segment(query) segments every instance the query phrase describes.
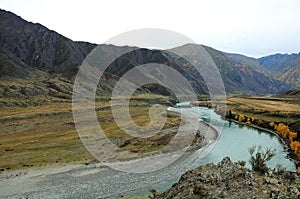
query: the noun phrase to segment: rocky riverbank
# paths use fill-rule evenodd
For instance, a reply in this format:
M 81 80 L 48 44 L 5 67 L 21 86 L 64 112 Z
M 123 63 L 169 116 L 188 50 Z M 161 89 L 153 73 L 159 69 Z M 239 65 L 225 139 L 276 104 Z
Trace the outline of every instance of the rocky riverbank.
M 227 157 L 217 164 L 218 165 L 210 164 L 201 166 L 191 171 L 186 172 L 180 179 L 178 183 L 176 183 L 168 190 L 163 193 L 156 193 L 154 190 L 149 197 L 157 199 L 196 198 L 294 198 L 296 199 L 300 197 L 300 182 L 296 174 L 285 171 L 284 169 L 270 170 L 264 175 L 260 175 L 246 168 L 240 163 L 234 163 Z

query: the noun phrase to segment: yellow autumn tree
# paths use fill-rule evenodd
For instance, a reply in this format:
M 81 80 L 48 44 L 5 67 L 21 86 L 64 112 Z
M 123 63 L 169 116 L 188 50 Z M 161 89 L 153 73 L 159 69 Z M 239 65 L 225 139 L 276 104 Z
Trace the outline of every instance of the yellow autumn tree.
M 274 128 L 275 127 L 275 123 L 274 122 L 270 122 L 269 125 L 270 127 Z
M 251 124 L 250 118 L 247 118 L 247 120 L 246 124 Z
M 291 142 L 293 142 L 297 136 L 297 133 L 295 132 L 290 131 L 289 136 L 290 143 Z
M 289 136 L 290 131 L 288 127 L 289 126 L 284 125 L 286 124 L 280 123 L 277 125 L 276 125 L 274 129 L 281 134 L 283 138 L 288 138 Z
M 238 121 L 241 122 L 244 120 L 244 115 L 239 115 L 238 117 Z
M 299 160 L 300 158 L 300 142 L 298 141 L 294 141 L 290 143 L 290 146 L 292 150 L 293 150 Z

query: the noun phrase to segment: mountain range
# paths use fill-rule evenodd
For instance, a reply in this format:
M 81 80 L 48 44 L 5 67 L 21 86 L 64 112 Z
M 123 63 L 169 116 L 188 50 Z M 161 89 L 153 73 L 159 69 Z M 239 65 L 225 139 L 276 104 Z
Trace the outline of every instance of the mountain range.
M 72 85 L 80 65 L 87 55 L 98 45 L 86 42 L 76 42 L 63 36 L 58 33 L 47 28 L 40 24 L 28 22 L 13 13 L 0 9 L 0 98 L 11 97 L 18 98 L 40 95 L 44 95 L 62 98 L 69 99 L 72 93 Z M 201 45 L 214 61 L 220 73 L 224 83 L 226 92 L 231 93 L 256 94 L 264 94 L 279 93 L 287 90 L 299 88 L 300 78 L 300 54 L 277 54 L 264 57 L 258 59 L 236 54 L 232 54 L 219 51 L 210 47 Z M 104 78 L 100 79 L 100 85 L 96 92 L 100 95 L 110 93 L 118 79 L 125 73 L 134 67 L 142 64 L 151 63 L 158 63 L 170 66 L 182 74 L 190 83 L 198 95 L 208 94 L 208 89 L 201 75 L 194 70 L 191 64 L 183 58 L 174 56 L 167 51 L 125 46 L 117 46 L 101 44 L 99 45 L 109 57 L 111 52 L 117 51 L 123 48 L 129 48 L 130 52 L 122 56 L 113 62 L 105 72 Z M 168 95 L 171 93 L 158 84 L 142 88 L 142 92 L 155 92 Z M 176 47 L 182 49 L 187 47 L 191 47 L 197 49 L 198 44 L 185 44 L 187 45 Z
M 296 53 L 290 54 L 279 54 L 279 53 L 257 59 L 249 57 L 243 55 L 235 54 L 224 53 L 227 57 L 240 63 L 248 66 L 264 74 L 289 85 L 295 88 L 300 88 L 300 51 L 297 55 Z

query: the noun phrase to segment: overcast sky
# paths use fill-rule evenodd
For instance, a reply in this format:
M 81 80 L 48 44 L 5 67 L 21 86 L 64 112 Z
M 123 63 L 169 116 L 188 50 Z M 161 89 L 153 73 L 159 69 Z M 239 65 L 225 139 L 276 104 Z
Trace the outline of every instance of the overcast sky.
M 204 1 L 198 0 L 184 0 L 180 1 L 170 0 L 109 0 L 103 1 L 81 0 L 53 0 L 49 1 L 37 0 L 0 0 L 0 7 L 5 10 L 12 11 L 26 20 L 33 22 L 37 22 L 75 41 L 86 41 L 99 44 L 116 35 L 126 31 L 141 28 L 160 28 L 172 30 L 185 35 L 200 44 L 207 45 L 222 51 L 245 54 L 245 55 L 259 57 L 275 53 L 298 53 L 300 50 L 300 0 L 294 0 L 208 0 Z

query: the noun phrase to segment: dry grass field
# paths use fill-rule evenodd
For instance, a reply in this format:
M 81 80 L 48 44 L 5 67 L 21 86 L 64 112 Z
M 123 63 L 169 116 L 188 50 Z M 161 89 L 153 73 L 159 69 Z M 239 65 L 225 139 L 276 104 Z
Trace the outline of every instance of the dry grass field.
M 283 98 L 261 97 L 229 97 L 227 101 L 228 110 L 232 110 L 232 112 L 249 116 L 269 121 L 280 121 L 289 123 L 299 120 L 300 116 L 300 105 L 298 101 L 293 98 Z
M 31 106 L 23 107 L 19 106 L 7 107 L 0 107 L 0 120 L 1 124 L 0 135 L 0 171 L 18 169 L 30 167 L 43 166 L 55 164 L 65 164 L 73 162 L 88 163 L 95 160 L 86 149 L 81 142 L 76 131 L 71 110 L 71 102 L 62 102 L 48 103 L 38 106 Z M 149 123 L 148 111 L 151 104 L 165 104 L 166 108 L 169 100 L 165 97 L 154 95 L 140 95 L 133 98 L 130 102 L 130 110 L 131 116 L 136 123 L 140 125 L 145 125 Z M 99 98 L 96 105 L 98 120 L 102 128 L 105 132 L 108 138 L 114 142 L 119 139 L 130 138 L 121 131 L 114 121 L 112 115 L 109 102 Z M 139 145 L 130 141 L 123 145 L 124 149 L 137 152 L 149 152 L 160 148 L 161 144 L 155 139 L 147 139 L 143 140 L 139 140 Z M 164 129 L 174 129 L 180 122 L 180 118 L 175 116 L 168 117 Z M 170 136 L 172 135 L 170 130 Z

